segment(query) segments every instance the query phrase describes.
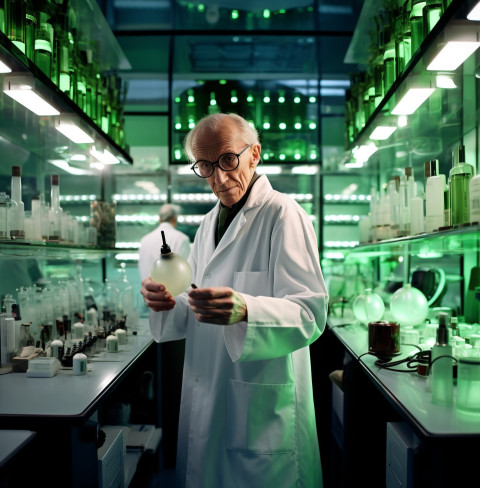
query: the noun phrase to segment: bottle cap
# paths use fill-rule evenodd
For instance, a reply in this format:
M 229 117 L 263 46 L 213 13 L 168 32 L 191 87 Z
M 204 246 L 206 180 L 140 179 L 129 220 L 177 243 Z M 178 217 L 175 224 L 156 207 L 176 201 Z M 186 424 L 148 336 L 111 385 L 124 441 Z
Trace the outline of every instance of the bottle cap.
M 60 175 L 55 174 L 51 175 L 51 185 L 55 185 L 58 186 L 59 184 L 59 176 Z
M 438 159 L 434 159 L 424 163 L 425 177 L 429 177 L 436 176 L 439 174 L 439 163 Z
M 19 166 L 12 166 L 12 176 L 17 177 L 21 177 L 21 167 Z

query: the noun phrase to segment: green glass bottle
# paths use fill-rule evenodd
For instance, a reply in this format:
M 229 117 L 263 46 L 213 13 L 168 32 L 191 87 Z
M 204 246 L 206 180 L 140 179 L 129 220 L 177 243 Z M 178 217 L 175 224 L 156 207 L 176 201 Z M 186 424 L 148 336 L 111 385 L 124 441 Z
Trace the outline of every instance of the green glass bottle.
M 410 60 L 412 56 L 412 42 L 410 20 L 410 11 L 409 7 L 410 3 L 408 1 L 404 7 L 402 11 L 402 26 L 403 48 L 404 68 L 406 67 Z
M 25 35 L 25 54 L 33 63 L 35 59 L 35 40 L 37 24 L 37 19 L 36 12 L 34 8 L 32 0 L 27 0 L 26 7 Z
M 391 30 L 391 25 L 385 25 L 384 32 L 384 44 L 383 59 L 384 75 L 383 79 L 384 83 L 384 94 L 388 91 L 395 81 L 396 77 L 397 70 L 396 66 L 395 43 L 395 39 Z
M 5 29 L 7 37 L 25 54 L 26 26 L 26 4 L 25 0 L 5 0 Z
M 453 166 L 449 174 L 450 206 L 450 221 L 452 226 L 458 226 L 464 224 L 469 224 L 470 220 L 470 203 L 469 184 L 470 180 L 475 174 L 475 170 L 473 166 L 465 162 L 465 146 L 460 144 L 453 154 Z
M 443 13 L 443 9 L 442 0 L 427 0 L 423 11 L 424 21 L 424 31 L 426 36 L 431 32 L 433 28 L 440 19 Z
M 40 17 L 40 22 L 35 41 L 35 63 L 50 79 L 52 74 L 52 46 L 50 40 L 51 38 L 47 23 L 41 12 Z
M 5 28 L 5 11 L 4 0 L 0 0 L 0 32 L 4 33 L 5 34 L 6 33 Z
M 414 0 L 412 6 L 410 17 L 411 38 L 412 38 L 411 44 L 412 54 L 416 53 L 424 39 L 425 35 L 424 33 L 423 10 L 426 4 L 426 0 Z

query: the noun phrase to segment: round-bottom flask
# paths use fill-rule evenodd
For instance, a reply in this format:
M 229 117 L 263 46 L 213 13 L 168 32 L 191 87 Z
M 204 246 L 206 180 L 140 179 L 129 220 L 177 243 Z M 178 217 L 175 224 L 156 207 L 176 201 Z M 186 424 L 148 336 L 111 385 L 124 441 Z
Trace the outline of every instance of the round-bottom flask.
M 156 282 L 163 284 L 172 295 L 176 296 L 185 291 L 191 283 L 192 275 L 192 271 L 188 262 L 181 256 L 171 251 L 165 240 L 164 231 L 161 231 L 163 243 L 160 256 L 155 261 L 152 267 L 151 274 L 151 279 Z

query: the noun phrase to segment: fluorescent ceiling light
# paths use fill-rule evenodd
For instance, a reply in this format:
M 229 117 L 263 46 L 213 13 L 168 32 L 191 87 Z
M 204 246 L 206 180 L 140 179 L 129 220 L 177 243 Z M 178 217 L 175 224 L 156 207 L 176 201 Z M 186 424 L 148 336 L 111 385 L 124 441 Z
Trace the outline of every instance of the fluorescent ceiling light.
M 435 90 L 435 88 L 410 88 L 400 101 L 395 107 L 392 111 L 392 114 L 397 115 L 408 115 L 412 114 L 422 105 L 424 101 L 428 99 Z
M 478 2 L 472 9 L 467 16 L 467 19 L 471 21 L 480 21 L 480 2 Z
M 466 41 L 448 41 L 445 45 L 428 66 L 427 70 L 433 71 L 437 70 L 442 71 L 450 71 L 455 70 L 472 54 L 480 47 L 480 42 Z
M 374 130 L 370 136 L 370 139 L 375 140 L 385 140 L 389 138 L 397 128 L 398 127 L 392 126 L 379 126 L 374 129 Z
M 364 163 L 368 161 L 368 160 L 378 149 L 375 144 L 371 143 L 355 147 L 352 151 L 353 158 L 355 159 L 355 163 L 351 162 L 345 164 L 345 167 L 350 168 L 356 168 L 363 167 Z
M 94 139 L 83 130 L 71 120 L 64 120 L 60 119 L 56 121 L 55 128 L 64 135 L 68 138 L 75 143 L 80 144 L 85 143 L 89 144 L 94 142 Z
M 90 148 L 90 154 L 95 158 L 96 158 L 98 162 L 105 164 L 119 164 L 119 159 L 114 156 L 111 152 L 106 149 L 104 149 L 102 153 L 102 151 L 97 150 L 95 146 L 92 146 L 91 150 Z
M 0 73 L 10 73 L 12 71 L 4 62 L 0 60 Z
M 445 75 L 437 75 L 436 78 L 436 85 L 438 88 L 451 89 L 457 88 L 457 86 L 454 81 L 452 77 L 453 76 Z
M 34 89 L 34 82 L 33 78 L 26 76 L 10 76 L 6 75 L 4 83 L 4 93 L 36 114 L 40 116 L 47 116 L 58 115 L 61 113 L 42 98 Z
M 256 167 L 256 172 L 260 175 L 264 174 L 271 175 L 281 174 L 283 169 L 279 166 L 269 165 L 270 166 L 262 165 Z
M 309 165 L 303 165 L 301 166 L 294 166 L 291 171 L 292 174 L 314 175 L 318 173 L 318 168 L 317 166 Z

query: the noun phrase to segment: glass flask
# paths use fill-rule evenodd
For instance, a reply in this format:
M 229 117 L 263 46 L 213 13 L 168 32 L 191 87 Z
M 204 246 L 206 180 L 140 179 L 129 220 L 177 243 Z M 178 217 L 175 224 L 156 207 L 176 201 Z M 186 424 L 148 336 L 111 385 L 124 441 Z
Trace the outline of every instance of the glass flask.
M 160 255 L 155 261 L 152 267 L 151 274 L 151 279 L 156 282 L 165 285 L 166 289 L 175 297 L 187 289 L 191 282 L 192 276 L 192 271 L 188 262 L 181 255 L 172 252 L 165 239 L 164 231 L 161 231 L 163 243 Z
M 358 295 L 353 304 L 353 312 L 356 319 L 360 322 L 366 324 L 372 321 L 377 321 L 382 319 L 384 312 L 384 303 L 381 297 L 369 288 L 366 288 L 364 294 Z
M 390 310 L 395 320 L 405 327 L 412 327 L 420 324 L 424 322 L 428 313 L 428 303 L 424 294 L 418 289 L 407 283 L 393 294 L 390 300 Z

